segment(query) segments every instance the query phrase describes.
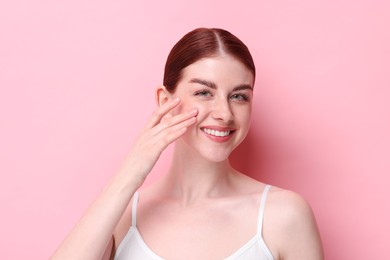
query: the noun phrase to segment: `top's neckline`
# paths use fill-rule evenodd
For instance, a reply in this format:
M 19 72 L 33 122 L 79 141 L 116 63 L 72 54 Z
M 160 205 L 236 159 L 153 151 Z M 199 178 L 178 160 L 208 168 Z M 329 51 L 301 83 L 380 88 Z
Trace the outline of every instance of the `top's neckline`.
M 237 250 L 233 253 L 227 257 L 224 258 L 224 260 L 232 260 L 246 250 L 261 238 L 258 234 L 256 234 Z M 137 238 L 147 253 L 156 259 L 160 260 L 164 260 L 166 259 L 160 256 L 156 253 L 147 245 L 139 231 L 137 227 L 132 225 L 130 229 L 133 229 Z

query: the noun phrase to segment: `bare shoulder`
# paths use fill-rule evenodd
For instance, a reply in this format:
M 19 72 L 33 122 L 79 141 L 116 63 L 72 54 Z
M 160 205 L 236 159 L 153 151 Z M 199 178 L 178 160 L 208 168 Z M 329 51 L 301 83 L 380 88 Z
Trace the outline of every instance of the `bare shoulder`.
M 278 218 L 287 224 L 291 221 L 298 221 L 307 220 L 313 217 L 313 213 L 311 208 L 309 204 L 304 197 L 295 192 L 288 190 L 283 189 L 273 186 L 269 193 L 267 201 L 267 205 L 272 212 L 277 213 Z
M 270 246 L 272 251 L 278 256 L 277 259 L 323 259 L 322 247 L 316 221 L 312 210 L 308 202 L 300 195 L 292 191 L 281 189 L 273 186 L 268 195 L 264 220 L 264 225 L 263 234 L 266 241 Z

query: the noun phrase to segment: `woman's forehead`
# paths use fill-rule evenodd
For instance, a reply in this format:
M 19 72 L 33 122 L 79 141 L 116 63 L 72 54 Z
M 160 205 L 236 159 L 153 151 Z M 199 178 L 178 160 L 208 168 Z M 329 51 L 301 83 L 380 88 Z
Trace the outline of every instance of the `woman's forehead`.
M 246 84 L 253 85 L 253 75 L 251 71 L 240 61 L 235 58 L 230 56 L 224 55 L 225 56 L 220 56 L 205 58 L 199 60 L 183 69 L 182 74 L 182 80 L 186 81 L 190 81 L 194 78 L 197 78 L 213 82 L 214 81 L 225 81 L 236 82 L 236 84 Z

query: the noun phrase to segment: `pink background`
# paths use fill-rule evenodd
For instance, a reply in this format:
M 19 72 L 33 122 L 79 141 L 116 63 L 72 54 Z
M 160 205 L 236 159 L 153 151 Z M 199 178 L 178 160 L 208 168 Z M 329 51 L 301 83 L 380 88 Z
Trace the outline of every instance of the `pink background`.
M 249 137 L 233 158 L 235 165 L 257 179 L 301 193 L 311 203 L 318 221 L 327 259 L 383 259 L 388 258 L 390 206 L 390 150 L 390 7 L 388 1 L 312 1 L 192 1 L 117 1 L 42 1 L 13 0 L 0 3 L 0 184 L 1 214 L 0 259 L 47 259 L 111 176 L 115 173 L 137 134 L 154 108 L 154 89 L 161 83 L 165 59 L 172 45 L 187 31 L 199 26 L 227 28 L 246 42 L 253 54 L 259 74 L 256 82 L 253 124 Z M 152 181 L 167 168 L 170 153 L 169 149 L 162 157 L 148 182 Z

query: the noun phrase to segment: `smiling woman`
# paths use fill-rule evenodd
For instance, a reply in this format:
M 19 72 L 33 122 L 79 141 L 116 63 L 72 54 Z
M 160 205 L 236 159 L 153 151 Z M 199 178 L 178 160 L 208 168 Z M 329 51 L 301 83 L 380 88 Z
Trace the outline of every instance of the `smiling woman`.
M 228 259 L 308 259 L 313 260 L 322 259 L 322 249 L 314 217 L 308 204 L 297 194 L 259 182 L 232 168 L 229 162 L 230 153 L 246 138 L 250 125 L 255 75 L 255 67 L 248 48 L 235 36 L 222 29 L 199 28 L 188 33 L 174 46 L 167 59 L 164 76 L 164 85 L 156 90 L 158 107 L 151 117 L 120 170 L 53 255 L 52 259 Z M 175 145 L 171 167 L 163 178 L 146 188 L 139 189 L 165 148 L 175 141 Z

